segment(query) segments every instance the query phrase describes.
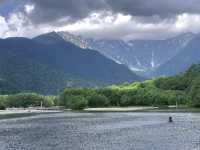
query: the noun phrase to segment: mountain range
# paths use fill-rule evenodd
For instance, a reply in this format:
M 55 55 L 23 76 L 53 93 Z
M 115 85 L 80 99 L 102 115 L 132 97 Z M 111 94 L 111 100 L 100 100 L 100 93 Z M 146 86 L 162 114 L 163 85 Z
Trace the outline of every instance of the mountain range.
M 180 72 L 185 72 L 190 66 L 194 64 L 198 64 L 200 61 L 200 35 L 198 34 L 196 34 L 193 38 L 185 47 L 181 49 L 181 51 L 171 59 L 164 64 L 158 67 L 153 73 L 154 76 L 170 76 L 175 75 Z
M 117 63 L 126 65 L 129 69 L 138 74 L 145 77 L 149 78 L 163 76 L 169 76 L 174 75 L 187 70 L 189 66 L 200 61 L 199 47 L 200 47 L 199 41 L 200 39 L 200 34 L 188 33 L 181 34 L 172 38 L 167 39 L 163 40 L 134 40 L 126 41 L 122 40 L 106 39 L 99 39 L 87 38 L 82 36 L 78 36 L 71 34 L 67 32 L 59 32 L 58 34 L 63 37 L 67 41 L 69 41 L 80 47 L 85 48 L 90 48 L 95 50 L 99 52 L 105 56 L 113 60 Z
M 178 53 L 180 52 L 182 48 L 186 46 L 189 41 L 193 38 L 193 35 L 187 34 L 182 36 L 175 38 L 164 40 L 133 40 L 129 41 L 117 40 L 99 40 L 87 39 L 88 43 L 90 44 L 93 49 L 97 49 L 98 51 L 103 53 L 105 55 L 120 63 L 127 65 L 131 70 L 136 71 L 146 72 L 156 68 L 163 64 L 164 64 Z
M 131 71 L 125 65 L 121 65 L 106 57 L 94 50 L 88 49 L 84 49 L 74 44 L 73 42 L 67 41 L 61 36 L 54 32 L 41 35 L 32 39 L 25 38 L 21 37 L 16 37 L 4 39 L 0 39 L 0 89 L 2 90 L 11 88 L 16 89 L 20 91 L 32 91 L 45 94 L 53 94 L 58 92 L 64 88 L 69 87 L 93 87 L 113 84 L 134 81 L 139 81 L 143 79 L 139 76 L 135 74 Z
M 20 37 L 16 37 L 4 39 L 0 39 L 0 90 L 4 91 L 8 90 L 31 91 L 47 94 L 52 94 L 57 93 L 64 88 L 69 87 L 97 87 L 121 83 L 125 82 L 140 81 L 146 78 L 175 75 L 188 69 L 192 64 L 199 63 L 200 59 L 199 43 L 200 39 L 200 35 L 198 34 L 188 33 L 182 34 L 172 38 L 163 40 L 133 40 L 129 41 L 109 39 L 98 39 L 88 38 L 71 34 L 67 32 L 50 32 L 31 39 Z

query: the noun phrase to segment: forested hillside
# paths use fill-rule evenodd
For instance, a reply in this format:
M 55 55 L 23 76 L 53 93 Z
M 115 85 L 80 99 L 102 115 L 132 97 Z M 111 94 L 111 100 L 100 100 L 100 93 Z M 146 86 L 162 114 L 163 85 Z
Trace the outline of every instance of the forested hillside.
M 122 106 L 120 107 L 129 106 L 150 106 L 167 107 L 170 105 L 177 105 L 175 104 L 191 107 L 200 107 L 200 64 L 198 64 L 190 67 L 188 71 L 182 74 L 172 77 L 153 79 L 155 80 L 149 80 L 142 82 L 137 82 L 111 86 L 103 88 L 67 88 L 57 96 L 44 96 L 36 94 L 30 93 L 24 93 L 9 95 L 0 96 L 0 108 L 13 107 L 19 107 L 38 106 L 40 105 L 40 101 L 44 101 L 45 106 L 52 106 L 56 105 L 63 106 L 67 108 L 76 109 L 83 109 L 87 107 L 115 107 Z
M 87 49 L 87 50 L 79 48 L 71 43 L 67 42 L 55 33 L 54 33 L 45 34 L 33 39 L 21 38 L 14 38 L 0 39 L 0 79 L 9 83 L 10 87 L 16 87 L 12 89 L 17 90 L 25 92 L 37 92 L 43 94 L 55 94 L 59 92 L 63 89 L 67 87 L 98 87 L 113 84 L 134 81 L 139 81 L 143 79 L 130 71 L 127 67 L 118 64 L 95 51 Z M 2 89 L 7 88 L 2 85 L 1 87 Z
M 159 78 L 154 80 L 150 80 L 143 82 L 136 82 L 129 84 L 117 85 L 105 88 L 99 89 L 67 89 L 62 93 L 61 97 L 61 104 L 70 107 L 72 102 L 72 106 L 74 105 L 71 100 L 77 101 L 82 100 L 81 102 L 86 101 L 88 105 L 85 105 L 85 107 L 89 106 L 90 107 L 94 107 L 117 106 L 151 106 L 166 107 L 170 105 L 177 105 L 175 104 L 182 105 L 192 107 L 200 107 L 200 64 L 191 66 L 188 71 L 182 74 L 172 77 L 163 78 Z

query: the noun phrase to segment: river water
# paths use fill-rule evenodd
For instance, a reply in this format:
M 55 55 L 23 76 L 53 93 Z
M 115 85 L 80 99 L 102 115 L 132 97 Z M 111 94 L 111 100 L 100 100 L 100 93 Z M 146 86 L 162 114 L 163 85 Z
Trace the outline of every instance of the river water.
M 0 120 L 0 150 L 200 150 L 200 113 L 71 113 L 67 112 L 65 113 L 59 113 L 45 114 Z M 168 116 L 172 116 L 174 121 L 173 123 L 168 123 Z

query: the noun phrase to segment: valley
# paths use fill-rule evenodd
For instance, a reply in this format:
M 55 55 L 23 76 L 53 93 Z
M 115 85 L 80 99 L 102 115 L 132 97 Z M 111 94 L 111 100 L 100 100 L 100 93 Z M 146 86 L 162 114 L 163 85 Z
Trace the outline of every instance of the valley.
M 132 40 L 128 41 L 111 39 L 96 39 L 88 38 L 81 36 L 74 35 L 67 32 L 57 32 L 64 40 L 71 42 L 80 47 L 86 49 L 88 48 L 93 49 L 99 52 L 105 56 L 113 60 L 117 63 L 126 65 L 129 69 L 138 74 L 147 78 L 175 75 L 181 72 L 186 71 L 188 67 L 195 63 L 199 62 L 198 56 L 196 55 L 197 49 L 193 49 L 199 43 L 194 41 L 198 41 L 198 34 L 188 33 L 181 34 L 171 38 L 163 40 Z M 187 62 L 181 63 L 181 60 L 183 60 L 183 57 L 191 57 L 187 58 Z M 190 50 L 192 48 L 193 52 Z

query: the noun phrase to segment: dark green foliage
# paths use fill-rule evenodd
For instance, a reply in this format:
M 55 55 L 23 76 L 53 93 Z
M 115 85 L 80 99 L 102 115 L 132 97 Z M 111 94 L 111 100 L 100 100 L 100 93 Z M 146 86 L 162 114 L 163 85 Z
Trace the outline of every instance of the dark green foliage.
M 191 98 L 191 101 L 189 102 L 191 106 L 196 107 L 200 107 L 200 77 L 197 77 L 194 81 L 193 79 L 193 84 L 191 88 L 190 94 Z
M 98 94 L 94 94 L 88 97 L 88 106 L 91 107 L 105 107 L 109 106 L 109 100 L 106 96 Z
M 0 110 L 5 110 L 6 108 L 6 107 L 5 103 L 1 102 L 0 103 Z
M 186 77 L 182 75 L 180 75 L 178 76 L 172 77 L 160 78 L 156 80 L 155 79 L 155 83 L 156 87 L 157 87 L 164 90 L 183 90 L 187 89 L 189 85 L 188 81 Z
M 83 88 L 76 89 L 70 88 L 65 89 L 59 96 L 44 96 L 32 93 L 22 93 L 6 96 L 0 96 L 0 109 L 4 109 L 7 107 L 19 107 L 40 106 L 41 102 L 43 103 L 43 106 L 49 107 L 55 105 L 63 106 L 70 109 L 77 110 L 81 110 L 88 107 L 98 107 L 135 106 L 150 106 L 167 107 L 171 105 L 188 105 L 194 107 L 200 107 L 200 65 L 194 65 L 185 73 L 177 76 L 145 81 L 146 82 L 137 82 L 129 84 L 116 85 L 109 87 L 97 89 Z
M 40 95 L 32 93 L 21 93 L 17 94 L 8 96 L 7 101 L 7 106 L 10 107 L 24 107 L 24 108 L 32 106 L 39 106 L 41 105 L 41 101 L 44 101 L 44 97 Z
M 86 99 L 85 98 L 81 96 L 68 95 L 63 98 L 65 99 L 62 99 L 63 105 L 66 107 L 64 108 L 68 108 L 74 110 L 81 110 L 87 107 L 87 103 L 88 103 Z
M 70 95 L 81 96 L 86 97 L 90 95 L 93 95 L 91 94 L 95 91 L 93 89 L 83 88 L 77 88 L 75 89 L 71 88 L 67 88 L 69 89 L 65 89 L 63 93 L 62 92 L 61 96 Z
M 109 102 L 111 106 L 118 106 L 120 105 L 120 101 L 122 94 L 122 92 L 120 90 L 116 89 L 107 88 L 104 88 L 96 90 L 97 93 L 101 95 L 103 95 L 108 98 L 110 102 Z
M 7 96 L 0 96 L 0 110 L 5 110 L 7 106 L 6 104 L 6 100 Z
M 74 96 L 80 96 L 85 98 L 88 102 L 88 107 L 95 107 L 118 106 L 150 106 L 167 107 L 171 105 L 185 105 L 189 104 L 191 106 L 196 107 L 200 107 L 200 65 L 194 65 L 185 73 L 177 76 L 164 78 L 160 78 L 153 80 L 146 81 L 141 83 L 137 82 L 129 84 L 125 84 L 98 89 L 66 89 L 61 95 L 61 97 L 68 97 L 69 95 Z
M 153 104 L 155 106 L 162 107 L 164 107 L 167 106 L 165 107 L 169 106 L 169 97 L 165 97 L 170 95 L 158 94 L 157 95 Z
M 20 93 L 18 94 L 10 95 L 6 97 L 6 106 L 9 107 L 24 107 L 22 108 L 32 107 L 41 106 L 41 102 L 44 107 L 49 107 L 54 105 L 54 99 L 49 96 L 50 97 L 46 97 L 35 93 Z
M 156 87 L 155 81 L 152 80 L 141 83 L 136 83 L 127 85 L 114 86 L 109 88 L 95 89 L 66 89 L 60 96 L 60 105 L 62 105 L 66 106 L 70 108 L 69 103 L 71 103 L 70 99 L 74 99 L 71 97 L 81 97 L 85 98 L 88 102 L 88 107 L 97 107 L 118 106 L 154 106 L 165 107 L 171 105 L 176 105 L 176 103 L 186 105 L 189 98 L 186 95 L 184 91 L 178 90 L 166 90 Z
M 89 101 L 85 98 L 91 95 L 93 91 L 92 89 L 74 89 L 68 88 L 70 89 L 65 89 L 63 93 L 62 92 L 59 98 L 59 105 L 64 106 L 67 108 L 69 108 L 75 110 L 81 110 L 87 107 L 88 102 Z

